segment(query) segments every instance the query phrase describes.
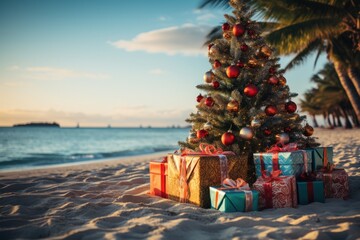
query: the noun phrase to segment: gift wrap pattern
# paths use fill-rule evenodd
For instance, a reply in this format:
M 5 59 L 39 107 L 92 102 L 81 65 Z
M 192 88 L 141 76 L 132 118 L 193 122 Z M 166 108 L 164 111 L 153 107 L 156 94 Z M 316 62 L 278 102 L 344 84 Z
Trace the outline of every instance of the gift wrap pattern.
M 289 176 L 293 175 L 298 177 L 304 172 L 310 172 L 311 170 L 312 159 L 311 158 L 311 151 L 298 150 L 300 151 L 287 152 L 269 153 L 254 153 L 254 161 L 257 178 L 262 175 L 262 170 L 267 170 L 265 171 L 271 172 L 275 170 L 281 169 L 282 175 Z M 307 162 L 306 167 L 303 163 Z M 304 161 L 304 157 L 307 158 Z
M 312 164 L 312 170 L 315 171 L 316 171 L 324 167 L 327 167 L 328 163 L 331 164 L 333 164 L 333 148 L 331 147 L 318 147 L 316 148 L 306 149 L 306 150 L 311 152 Z
M 224 189 L 221 187 L 210 187 L 210 191 L 211 207 L 218 210 L 222 212 L 239 212 L 256 211 L 258 210 L 258 206 L 259 192 L 255 190 L 251 190 L 247 191 L 234 189 Z
M 324 183 L 325 197 L 328 198 L 341 198 L 346 199 L 349 195 L 349 187 L 348 176 L 344 169 L 335 169 L 330 172 L 323 172 L 321 171 L 317 173 L 316 178 L 323 181 Z
M 296 182 L 294 176 L 279 176 L 278 180 L 274 180 L 270 182 L 264 177 L 259 177 L 252 187 L 259 192 L 259 209 L 270 208 L 280 208 L 297 207 L 297 199 Z
M 302 205 L 304 205 L 308 204 L 312 202 L 320 202 L 324 203 L 325 201 L 324 186 L 323 181 L 297 181 L 297 185 L 298 203 Z
M 226 166 L 220 166 L 220 157 L 216 155 L 187 155 L 183 157 L 177 154 L 168 154 L 168 173 L 167 190 L 169 199 L 177 201 L 182 201 L 180 191 L 184 186 L 180 185 L 186 185 L 187 189 L 187 198 L 185 202 L 192 203 L 204 208 L 211 208 L 209 186 L 218 186 L 222 183 L 224 176 L 222 176 L 222 168 L 226 168 L 226 177 L 234 179 L 241 178 L 246 179 L 248 171 L 248 159 L 247 155 L 240 156 L 230 155 L 226 155 L 227 159 Z M 181 177 L 181 166 L 182 157 L 186 164 L 186 176 L 185 183 L 180 181 Z

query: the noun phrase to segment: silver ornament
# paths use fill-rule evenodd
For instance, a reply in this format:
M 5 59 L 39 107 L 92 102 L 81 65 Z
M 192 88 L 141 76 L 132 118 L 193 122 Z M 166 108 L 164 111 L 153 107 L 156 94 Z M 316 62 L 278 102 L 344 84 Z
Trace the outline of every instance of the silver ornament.
M 203 127 L 203 129 L 207 131 L 211 131 L 213 128 L 212 124 L 210 122 L 206 122 Z
M 210 83 L 214 80 L 215 76 L 213 72 L 211 71 L 209 71 L 205 73 L 203 79 L 204 77 L 204 81 L 207 83 Z
M 219 50 L 218 46 L 214 45 L 209 49 L 209 54 L 212 55 L 218 55 L 219 54 Z
M 256 128 L 261 126 L 261 121 L 258 119 L 253 119 L 251 122 L 251 126 L 255 128 Z
M 276 140 L 281 143 L 285 144 L 289 142 L 290 138 L 288 134 L 286 133 L 281 133 L 276 135 Z
M 240 130 L 239 134 L 241 138 L 248 140 L 252 139 L 254 135 L 254 133 L 252 129 L 248 127 L 244 127 Z

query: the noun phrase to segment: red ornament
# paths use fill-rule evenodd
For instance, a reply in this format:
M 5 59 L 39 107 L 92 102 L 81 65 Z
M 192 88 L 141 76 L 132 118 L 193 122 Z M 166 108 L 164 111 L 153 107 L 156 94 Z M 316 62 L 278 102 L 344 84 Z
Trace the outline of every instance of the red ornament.
M 235 137 L 231 130 L 229 130 L 229 131 L 223 134 L 221 138 L 221 142 L 225 145 L 227 146 L 233 144 L 235 140 Z
M 254 31 L 256 30 L 250 29 L 248 31 L 247 29 L 247 34 L 252 37 L 253 36 L 254 36 L 256 32 Z
M 239 60 L 238 62 L 237 60 L 236 66 L 240 68 L 243 68 L 244 67 L 244 63 Z
M 199 94 L 196 99 L 196 101 L 200 103 L 201 101 L 204 97 L 200 94 Z
M 208 107 L 212 107 L 214 104 L 215 103 L 212 97 L 207 97 L 205 101 L 205 103 Z
M 229 78 L 237 78 L 239 76 L 240 72 L 239 66 L 238 68 L 236 65 L 232 65 L 230 66 L 226 69 L 226 73 Z
M 208 46 L 208 49 L 209 51 L 214 44 L 212 43 L 211 42 Z
M 221 67 L 221 62 L 219 60 L 215 60 L 213 64 L 213 68 L 216 69 L 220 67 Z
M 240 50 L 244 52 L 246 52 L 248 49 L 249 48 L 247 44 L 243 44 L 240 46 Z
M 248 84 L 244 89 L 244 94 L 248 97 L 252 97 L 256 96 L 259 90 L 258 87 L 253 84 Z
M 228 23 L 224 23 L 222 26 L 222 30 L 225 31 L 229 31 L 230 29 L 230 24 Z
M 236 24 L 235 26 L 234 24 L 233 31 L 233 35 L 237 37 L 242 36 L 245 32 L 245 28 L 244 26 L 240 24 Z
M 213 81 L 212 84 L 214 88 L 215 89 L 219 88 L 220 84 L 218 81 Z
M 276 76 L 272 76 L 268 79 L 268 83 L 272 85 L 277 85 L 279 81 L 279 80 Z
M 285 110 L 289 113 L 293 113 L 297 110 L 297 106 L 296 103 L 295 103 L 291 101 L 290 101 L 286 103 L 285 106 Z
M 292 128 L 290 127 L 284 127 L 284 132 L 288 133 L 292 131 Z
M 275 74 L 276 72 L 276 68 L 274 67 L 270 67 L 269 70 L 270 75 L 271 74 Z
M 275 116 L 273 115 L 277 114 L 278 110 L 277 110 L 276 106 L 272 105 L 268 105 L 265 109 L 265 112 L 267 116 Z
M 202 139 L 200 138 L 204 138 L 208 136 L 208 132 L 206 130 L 202 129 L 203 130 L 198 130 L 197 133 L 197 138 Z
M 272 131 L 269 129 L 264 129 L 264 132 L 263 130 L 264 135 L 268 136 L 271 135 Z

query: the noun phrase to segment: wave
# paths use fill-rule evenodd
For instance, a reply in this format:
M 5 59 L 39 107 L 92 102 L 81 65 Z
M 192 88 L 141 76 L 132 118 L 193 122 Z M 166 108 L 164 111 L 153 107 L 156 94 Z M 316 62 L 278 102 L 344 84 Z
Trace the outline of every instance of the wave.
M 85 161 L 100 160 L 111 158 L 142 155 L 166 151 L 174 151 L 179 146 L 158 146 L 156 147 L 150 147 L 134 149 L 130 149 L 121 151 L 108 152 L 90 153 L 76 153 L 68 155 L 63 154 L 45 153 L 35 153 L 21 158 L 11 159 L 7 161 L 0 161 L 0 169 L 25 168 L 29 168 L 33 167 L 53 165 L 60 164 L 73 163 Z

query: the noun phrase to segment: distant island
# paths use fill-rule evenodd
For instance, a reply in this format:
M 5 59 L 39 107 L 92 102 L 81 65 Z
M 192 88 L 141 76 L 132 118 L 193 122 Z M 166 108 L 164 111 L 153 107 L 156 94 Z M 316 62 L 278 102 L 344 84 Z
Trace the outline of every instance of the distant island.
M 60 126 L 59 124 L 55 122 L 51 123 L 43 122 L 30 122 L 32 123 L 18 124 L 13 125 L 13 127 L 55 127 L 59 128 Z

